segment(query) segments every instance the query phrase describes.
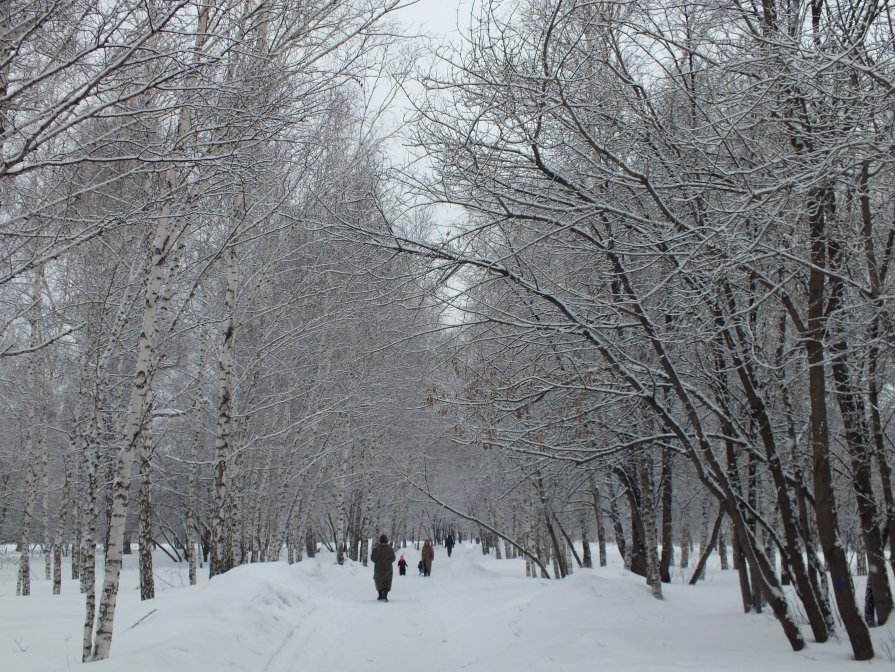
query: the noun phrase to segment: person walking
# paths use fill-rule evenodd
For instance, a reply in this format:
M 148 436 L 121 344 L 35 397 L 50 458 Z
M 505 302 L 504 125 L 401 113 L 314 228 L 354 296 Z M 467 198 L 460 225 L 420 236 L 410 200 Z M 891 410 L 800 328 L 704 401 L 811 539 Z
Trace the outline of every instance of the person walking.
M 451 557 L 453 548 L 455 544 L 452 534 L 449 534 L 445 540 L 445 546 L 448 557 Z
M 399 569 L 399 575 L 403 576 L 406 575 L 407 562 L 403 554 L 402 554 L 397 564 Z
M 424 543 L 422 550 L 423 575 L 428 577 L 431 573 L 431 569 L 434 558 L 434 549 L 429 538 L 427 538 Z
M 388 602 L 387 595 L 391 588 L 393 576 L 393 569 L 392 565 L 395 561 L 396 557 L 394 551 L 388 543 L 388 537 L 383 533 L 379 538 L 379 543 L 374 546 L 371 553 L 371 559 L 374 564 L 374 580 L 378 593 L 378 600 Z

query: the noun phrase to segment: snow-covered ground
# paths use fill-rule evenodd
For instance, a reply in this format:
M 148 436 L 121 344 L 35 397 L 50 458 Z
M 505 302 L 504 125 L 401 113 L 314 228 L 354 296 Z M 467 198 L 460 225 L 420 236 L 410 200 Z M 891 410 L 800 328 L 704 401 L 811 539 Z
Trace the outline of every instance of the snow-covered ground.
M 614 551 L 608 568 L 576 571 L 568 580 L 554 581 L 526 578 L 521 561 L 499 561 L 482 555 L 477 545 L 463 544 L 448 558 L 443 548 L 438 548 L 431 578 L 417 575 L 418 550 L 407 548 L 408 576 L 396 577 L 388 605 L 377 601 L 370 568 L 354 562 L 340 567 L 328 553 L 291 566 L 283 562 L 244 566 L 192 588 L 187 586 L 186 569 L 159 553 L 156 558 L 156 599 L 141 603 L 133 564 L 126 565 L 110 659 L 84 668 L 98 672 L 174 672 L 178 670 L 209 670 L 214 672 L 391 671 L 397 670 L 509 672 L 551 672 L 687 670 L 759 671 L 893 669 L 895 626 L 874 629 L 878 658 L 870 663 L 855 663 L 846 640 L 820 645 L 811 643 L 804 652 L 793 653 L 772 615 L 742 615 L 735 573 L 711 569 L 705 582 L 689 588 L 681 575 L 665 589 L 665 601 L 654 601 L 642 579 L 624 572 Z M 0 670 L 12 672 L 51 672 L 79 667 L 84 604 L 76 582 L 66 580 L 62 596 L 52 596 L 50 582 L 43 580 L 41 558 L 34 557 L 35 578 L 30 598 L 15 597 L 16 556 L 0 552 Z

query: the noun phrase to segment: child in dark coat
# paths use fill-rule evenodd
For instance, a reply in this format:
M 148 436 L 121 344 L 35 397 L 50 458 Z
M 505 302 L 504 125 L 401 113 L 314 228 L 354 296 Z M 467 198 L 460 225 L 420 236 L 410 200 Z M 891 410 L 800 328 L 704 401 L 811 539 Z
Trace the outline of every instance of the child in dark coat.
M 407 562 L 406 561 L 404 555 L 401 555 L 399 561 L 398 560 L 399 575 L 403 576 L 406 575 Z

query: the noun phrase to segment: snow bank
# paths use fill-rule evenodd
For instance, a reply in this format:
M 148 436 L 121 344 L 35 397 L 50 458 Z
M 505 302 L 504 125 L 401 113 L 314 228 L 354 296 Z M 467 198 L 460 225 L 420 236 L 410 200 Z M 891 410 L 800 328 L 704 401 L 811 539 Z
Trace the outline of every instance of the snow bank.
M 476 545 L 460 545 L 451 559 L 438 547 L 431 578 L 416 575 L 417 550 L 403 549 L 409 564 L 407 577 L 396 576 L 388 605 L 377 601 L 371 569 L 354 562 L 339 567 L 328 553 L 292 566 L 282 563 L 244 566 L 192 588 L 185 585 L 186 568 L 159 557 L 156 572 L 158 597 L 141 603 L 134 568 L 127 569 L 120 599 L 111 659 L 84 668 L 104 672 L 164 672 L 188 669 L 251 672 L 291 672 L 322 669 L 380 671 L 414 667 L 432 672 L 463 670 L 487 672 L 582 672 L 598 669 L 641 671 L 694 670 L 756 671 L 893 669 L 885 651 L 895 652 L 892 628 L 874 629 L 879 658 L 869 663 L 852 662 L 847 641 L 811 645 L 803 652 L 793 654 L 772 615 L 742 615 L 734 572 L 711 571 L 706 582 L 691 588 L 679 577 L 665 588 L 665 601 L 654 601 L 642 579 L 625 572 L 616 561 L 605 569 L 579 570 L 564 582 L 525 578 L 522 562 L 484 557 Z M 31 598 L 16 598 L 14 562 L 0 563 L 0 669 L 21 672 L 48 672 L 79 667 L 84 604 L 75 582 L 66 581 L 62 596 L 50 596 L 50 582 L 37 580 Z

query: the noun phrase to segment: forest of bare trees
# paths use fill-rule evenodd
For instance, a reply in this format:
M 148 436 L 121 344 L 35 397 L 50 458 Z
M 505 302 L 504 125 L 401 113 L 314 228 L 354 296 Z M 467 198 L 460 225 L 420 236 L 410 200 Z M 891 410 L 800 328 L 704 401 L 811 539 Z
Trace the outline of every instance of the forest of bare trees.
M 562 578 L 617 551 L 659 599 L 672 576 L 697 583 L 712 552 L 738 577 L 744 612 L 773 612 L 793 650 L 844 635 L 858 661 L 875 657 L 869 630 L 891 619 L 895 565 L 893 330 L 890 272 L 895 245 L 895 15 L 881 0 L 527 1 L 480 1 L 461 43 L 427 51 L 401 31 L 398 0 L 2 0 L 0 12 L 0 541 L 19 556 L 18 595 L 27 596 L 35 579 L 60 588 L 64 554 L 85 596 L 83 660 L 109 657 L 123 554 L 139 553 L 141 598 L 154 597 L 153 549 L 214 577 L 246 562 L 299 561 L 325 546 L 341 561 L 367 562 L 369 539 L 383 531 L 398 540 L 440 539 L 450 530 L 473 537 L 498 558 L 524 556 L 529 576 Z M 406 95 L 411 105 L 399 159 L 382 110 Z

